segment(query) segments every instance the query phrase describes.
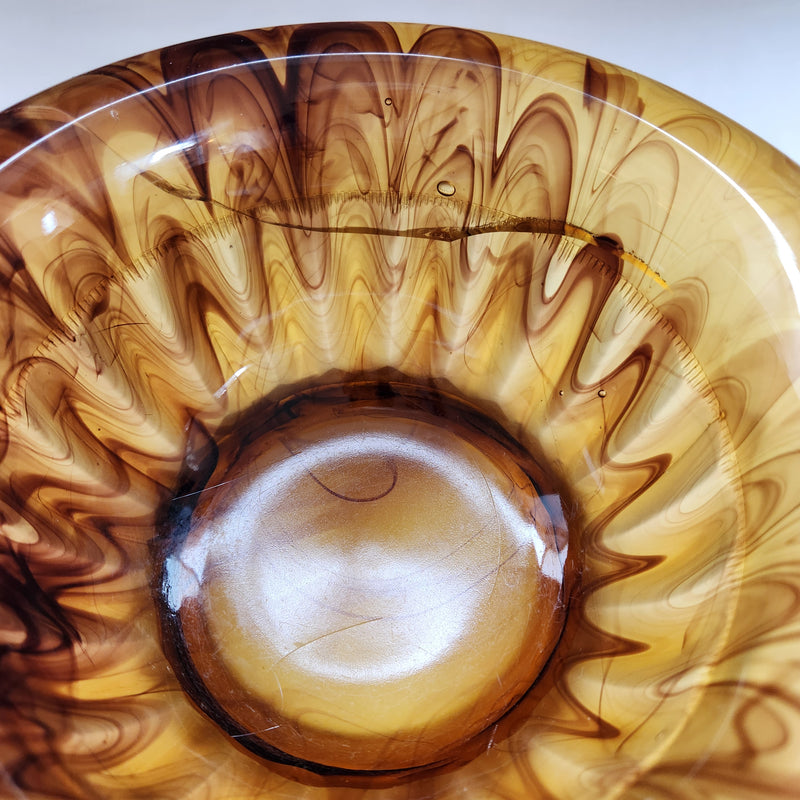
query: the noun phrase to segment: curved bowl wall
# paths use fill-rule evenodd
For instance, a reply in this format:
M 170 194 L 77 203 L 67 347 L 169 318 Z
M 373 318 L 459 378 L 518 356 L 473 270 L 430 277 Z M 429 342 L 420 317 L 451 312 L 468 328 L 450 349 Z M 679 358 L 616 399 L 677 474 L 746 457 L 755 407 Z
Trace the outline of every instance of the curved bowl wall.
M 616 67 L 542 45 L 464 30 L 374 23 L 257 30 L 168 48 L 75 78 L 0 115 L 0 625 L 0 786 L 16 798 L 434 798 L 789 797 L 800 780 L 800 445 L 799 170 L 765 143 L 695 102 Z M 203 570 L 164 573 L 163 508 L 185 489 L 187 463 L 248 434 L 254 408 L 276 414 L 286 401 L 330 386 L 375 386 L 405 397 L 430 393 L 493 423 L 536 461 L 553 532 L 542 574 L 570 573 L 552 597 L 566 609 L 551 652 L 521 677 L 488 635 L 475 648 L 474 675 L 509 686 L 474 719 L 451 697 L 420 723 L 385 714 L 368 736 L 304 716 L 284 697 L 286 739 L 254 723 L 274 718 L 239 697 L 214 708 L 181 669 L 173 640 L 176 596 L 226 570 L 226 544 L 204 554 Z M 494 588 L 474 601 L 513 641 L 519 635 Z M 310 600 L 310 634 L 275 655 L 277 666 L 319 637 Z M 193 676 L 209 684 L 214 666 L 198 652 Z M 427 645 L 438 613 L 419 599 Z M 234 649 L 217 619 L 208 635 Z M 503 575 L 500 556 L 478 583 Z M 456 666 L 435 672 L 439 683 L 455 680 Z M 396 680 L 382 677 L 370 688 L 383 693 Z

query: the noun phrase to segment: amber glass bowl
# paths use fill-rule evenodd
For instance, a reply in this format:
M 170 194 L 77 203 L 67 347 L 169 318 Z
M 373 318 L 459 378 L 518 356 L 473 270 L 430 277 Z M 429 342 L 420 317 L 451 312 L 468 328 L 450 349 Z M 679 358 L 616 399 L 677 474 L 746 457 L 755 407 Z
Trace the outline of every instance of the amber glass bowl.
M 800 170 L 735 124 L 664 87 L 596 60 L 529 42 L 463 30 L 374 23 L 258 30 L 171 47 L 85 74 L 0 115 L 0 796 L 14 798 L 399 800 L 756 797 L 794 796 L 800 783 L 800 274 Z

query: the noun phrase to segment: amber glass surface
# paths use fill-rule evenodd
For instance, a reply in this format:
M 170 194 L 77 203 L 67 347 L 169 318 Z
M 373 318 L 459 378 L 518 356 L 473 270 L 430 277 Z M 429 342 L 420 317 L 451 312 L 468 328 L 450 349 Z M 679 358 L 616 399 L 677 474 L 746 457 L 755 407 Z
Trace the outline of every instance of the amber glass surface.
M 0 796 L 12 798 L 272 798 L 284 800 L 531 800 L 555 798 L 791 797 L 800 785 L 800 278 L 799 169 L 737 125 L 662 86 L 598 61 L 529 42 L 462 30 L 370 23 L 253 31 L 167 48 L 75 78 L 0 115 Z

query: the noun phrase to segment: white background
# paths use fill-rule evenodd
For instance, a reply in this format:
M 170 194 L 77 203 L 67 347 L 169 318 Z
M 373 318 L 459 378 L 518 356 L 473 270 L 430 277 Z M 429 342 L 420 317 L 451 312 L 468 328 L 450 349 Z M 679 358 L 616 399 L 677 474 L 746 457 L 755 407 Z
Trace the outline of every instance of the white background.
M 800 0 L 481 0 L 404 0 L 394 3 L 357 0 L 63 0 L 0 0 L 0 109 L 64 79 L 122 58 L 181 41 L 243 29 L 311 21 L 378 19 L 452 24 L 514 35 L 564 47 L 615 63 L 679 89 L 739 122 L 800 163 Z

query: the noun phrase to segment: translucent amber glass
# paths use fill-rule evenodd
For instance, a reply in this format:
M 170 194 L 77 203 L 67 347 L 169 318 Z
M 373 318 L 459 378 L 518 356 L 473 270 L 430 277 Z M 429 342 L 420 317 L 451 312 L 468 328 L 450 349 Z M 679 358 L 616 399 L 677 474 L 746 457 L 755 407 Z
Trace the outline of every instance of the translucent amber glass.
M 258 30 L 167 48 L 78 77 L 0 116 L 0 795 L 29 798 L 261 798 L 317 800 L 499 800 L 795 796 L 800 781 L 800 397 L 799 169 L 741 128 L 678 94 L 616 67 L 542 45 L 470 31 L 372 23 Z

